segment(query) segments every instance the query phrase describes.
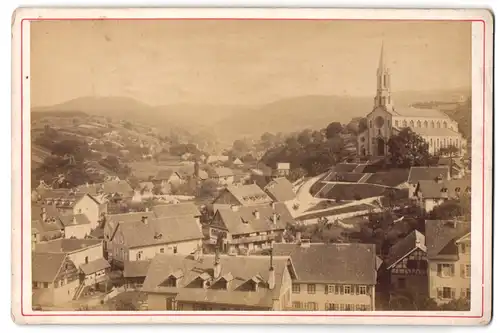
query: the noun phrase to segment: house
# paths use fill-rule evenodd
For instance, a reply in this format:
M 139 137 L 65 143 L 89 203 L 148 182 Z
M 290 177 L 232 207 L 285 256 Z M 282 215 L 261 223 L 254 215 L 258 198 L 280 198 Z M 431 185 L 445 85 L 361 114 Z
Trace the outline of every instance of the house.
M 95 286 L 108 280 L 107 274 L 111 265 L 103 257 L 104 253 L 103 240 L 83 239 L 57 239 L 48 242 L 37 244 L 35 249 L 35 253 L 65 254 L 69 260 L 73 263 L 78 270 L 79 274 L 79 280 L 82 287 L 87 286 Z
M 65 253 L 42 253 L 32 252 L 32 304 L 35 306 L 55 306 L 64 304 L 72 300 L 76 292 L 80 285 L 79 274 L 78 269 Z
M 150 199 L 154 197 L 154 186 L 153 182 L 148 181 L 150 182 L 140 182 L 138 186 L 134 190 L 134 194 L 132 198 L 133 203 L 134 202 L 140 202 L 144 200 Z
M 141 292 L 148 294 L 148 309 L 157 311 L 166 310 L 225 310 L 248 311 L 278 311 L 288 309 L 291 303 L 291 279 L 288 267 L 288 258 L 276 258 L 264 256 L 247 256 L 201 255 L 197 253 L 187 256 L 167 254 L 156 256 L 151 263 Z
M 207 226 L 209 237 L 208 243 L 212 245 L 217 244 L 217 239 L 222 238 L 224 243 L 222 251 L 231 253 L 242 252 L 246 253 L 269 248 L 273 241 L 281 242 L 284 231 L 287 225 L 293 223 L 293 219 L 284 203 L 272 203 L 266 204 L 247 206 L 233 206 L 229 208 L 222 207 L 217 210 L 211 223 Z
M 444 180 L 439 177 L 436 180 L 419 181 L 415 190 L 415 197 L 420 207 L 427 212 L 431 212 L 435 207 L 440 205 L 444 202 L 451 199 L 459 199 L 464 197 L 468 198 L 471 194 L 471 183 L 470 179 L 456 179 Z
M 74 215 L 61 215 L 59 218 L 62 223 L 64 227 L 64 238 L 73 238 L 82 239 L 90 235 L 93 229 L 90 221 L 85 214 L 78 214 Z
M 90 194 L 78 192 L 71 190 L 67 192 L 52 191 L 46 192 L 43 196 L 43 202 L 45 206 L 55 206 L 60 216 L 66 216 L 85 215 L 90 224 L 90 230 L 98 227 L 101 219 L 101 215 L 103 211 L 103 206 L 101 202 Z
M 381 262 L 377 259 L 375 245 L 347 243 L 339 244 L 311 243 L 298 237 L 298 244 L 288 243 L 274 244 L 274 252 L 276 256 L 289 256 L 295 273 L 292 277 L 292 306 L 293 310 L 324 311 L 372 311 L 376 310 L 375 301 L 375 286 L 377 282 L 377 271 Z
M 229 157 L 228 156 L 218 155 L 212 155 L 208 156 L 205 162 L 207 164 L 221 164 L 225 163 L 229 161 Z
M 234 160 L 233 158 L 232 164 L 237 167 L 240 167 L 244 165 L 244 163 L 240 160 L 242 159 L 236 158 Z
M 161 187 L 162 191 L 169 194 L 172 186 L 177 186 L 183 183 L 183 179 L 182 175 L 178 172 L 171 169 L 165 169 L 159 171 L 153 180 L 154 185 Z
M 125 261 L 136 261 L 152 259 L 156 254 L 169 253 L 190 254 L 202 244 L 203 235 L 198 223 L 194 217 L 187 216 L 160 218 L 155 218 L 151 219 L 144 215 L 141 220 L 132 222 L 118 223 L 116 229 L 112 235 L 109 242 L 108 252 L 114 264 L 122 268 Z
M 426 295 L 428 292 L 428 281 L 427 272 L 428 268 L 427 255 L 427 249 L 425 243 L 425 236 L 417 230 L 414 230 L 404 238 L 400 240 L 390 248 L 386 261 L 386 268 L 390 273 L 390 279 L 392 290 L 401 290 L 406 291 L 411 290 L 416 293 Z
M 293 185 L 288 179 L 284 177 L 280 177 L 273 180 L 268 183 L 264 188 L 264 192 L 266 192 L 273 201 L 278 202 L 288 202 L 294 200 L 296 196 L 296 194 L 294 191 Z
M 64 226 L 59 218 L 60 215 L 57 209 L 53 205 L 47 206 L 32 203 L 31 212 L 31 226 L 32 246 L 33 246 L 42 241 L 47 241 L 53 239 L 64 237 Z
M 187 217 L 194 218 L 199 224 L 200 222 L 201 212 L 195 204 L 191 202 L 182 202 L 184 203 L 173 204 L 159 205 L 153 206 L 152 210 L 157 218 L 166 218 L 183 217 Z
M 470 222 L 434 220 L 427 220 L 425 223 L 425 237 L 427 250 L 429 297 L 434 299 L 439 304 L 447 303 L 452 300 L 461 298 L 470 300 L 471 280 L 471 251 Z
M 275 175 L 278 177 L 285 177 L 289 176 L 290 172 L 290 163 L 284 163 L 280 162 L 276 164 L 276 166 Z
M 217 167 L 215 168 L 210 168 L 207 173 L 208 173 L 208 177 L 214 181 L 219 185 L 229 185 L 233 184 L 235 177 L 233 172 L 230 168 L 224 167 Z
M 132 198 L 134 193 L 133 189 L 127 181 L 123 180 L 116 181 L 109 181 L 101 183 L 91 184 L 87 184 L 77 187 L 77 191 L 83 193 L 87 193 L 95 197 L 103 197 L 112 202 L 118 202 L 124 200 L 128 200 Z
M 124 264 L 123 276 L 125 280 L 127 288 L 138 289 L 142 288 L 144 281 L 146 277 L 149 266 L 150 266 L 151 260 L 142 260 L 140 261 L 125 261 Z
M 450 173 L 450 177 L 455 179 L 459 179 L 464 177 L 466 172 L 466 167 L 465 163 L 462 162 L 460 158 L 441 157 L 438 161 L 438 166 L 445 166 L 449 168 Z
M 438 167 L 411 167 L 407 182 L 408 183 L 410 199 L 416 199 L 414 196 L 417 185 L 419 181 L 430 180 L 434 180 L 439 177 L 445 180 L 450 179 L 449 168 L 447 167 L 440 166 Z
M 219 195 L 213 202 L 214 206 L 217 205 L 225 205 L 229 206 L 234 205 L 249 206 L 258 204 L 262 204 L 271 203 L 272 199 L 258 186 L 255 184 L 249 184 L 247 185 L 235 185 L 227 186 Z

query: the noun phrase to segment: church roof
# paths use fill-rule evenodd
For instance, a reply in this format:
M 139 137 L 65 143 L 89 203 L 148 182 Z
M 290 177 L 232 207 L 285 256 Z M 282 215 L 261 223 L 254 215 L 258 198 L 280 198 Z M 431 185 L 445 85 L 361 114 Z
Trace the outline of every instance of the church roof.
M 428 128 L 416 127 L 412 127 L 411 130 L 416 133 L 422 136 L 432 136 L 453 137 L 461 137 L 461 134 L 450 129 L 446 128 Z
M 392 113 L 394 116 L 424 118 L 430 118 L 447 119 L 451 120 L 448 116 L 441 111 L 436 109 L 427 109 L 411 107 L 395 107 Z

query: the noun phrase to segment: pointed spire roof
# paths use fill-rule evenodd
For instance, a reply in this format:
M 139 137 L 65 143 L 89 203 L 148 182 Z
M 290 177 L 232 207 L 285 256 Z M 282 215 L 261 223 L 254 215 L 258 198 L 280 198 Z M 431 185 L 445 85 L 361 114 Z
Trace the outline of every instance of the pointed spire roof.
M 382 41 L 380 56 L 379 63 L 379 68 L 377 68 L 381 71 L 386 69 L 385 56 L 384 44 Z

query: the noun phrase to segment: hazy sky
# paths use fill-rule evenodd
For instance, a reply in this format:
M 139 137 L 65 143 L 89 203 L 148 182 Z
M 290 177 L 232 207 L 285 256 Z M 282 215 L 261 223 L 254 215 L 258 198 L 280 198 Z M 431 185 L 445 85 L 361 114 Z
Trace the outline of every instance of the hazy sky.
M 393 90 L 424 90 L 469 87 L 471 79 L 471 25 L 466 22 L 405 22 L 313 21 L 166 21 L 44 21 L 32 23 L 31 38 L 31 50 L 32 106 L 52 105 L 83 96 L 129 96 L 153 105 L 183 103 L 236 104 L 257 104 L 294 96 L 311 94 L 373 96 L 375 92 L 375 77 L 381 43 L 385 45 L 387 61 L 391 69 Z

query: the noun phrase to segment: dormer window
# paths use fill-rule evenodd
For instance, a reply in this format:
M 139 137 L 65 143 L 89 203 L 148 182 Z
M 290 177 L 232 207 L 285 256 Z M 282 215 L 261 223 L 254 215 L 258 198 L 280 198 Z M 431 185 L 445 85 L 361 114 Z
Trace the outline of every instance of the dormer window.
M 461 187 L 456 187 L 455 190 L 455 192 L 459 193 L 461 189 L 459 188 Z
M 470 193 L 471 192 L 471 188 L 469 187 L 466 188 L 466 193 Z
M 447 188 L 442 188 L 441 191 L 441 193 L 447 193 L 448 189 L 447 191 Z
M 180 280 L 183 276 L 183 271 L 180 269 L 178 269 L 167 277 L 167 278 L 164 282 L 160 284 L 160 286 L 169 287 L 178 287 L 178 284 Z

